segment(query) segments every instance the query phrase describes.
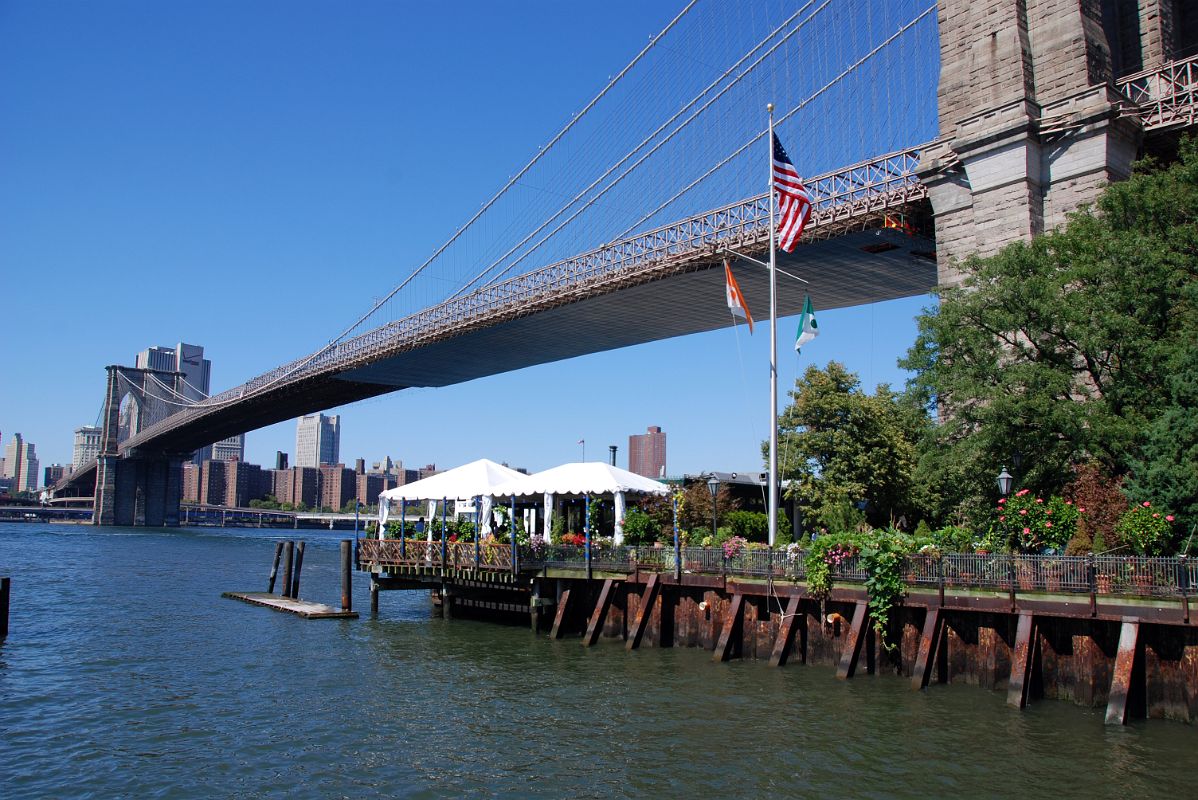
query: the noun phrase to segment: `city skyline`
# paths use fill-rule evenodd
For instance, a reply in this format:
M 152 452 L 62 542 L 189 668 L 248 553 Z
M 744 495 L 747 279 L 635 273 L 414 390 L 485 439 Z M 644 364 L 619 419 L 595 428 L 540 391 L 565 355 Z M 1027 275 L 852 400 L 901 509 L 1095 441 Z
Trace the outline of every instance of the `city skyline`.
M 518 23 L 500 8 L 482 7 L 453 25 L 465 56 L 431 82 L 408 79 L 445 57 L 431 40 L 397 50 L 388 31 L 446 25 L 445 9 L 377 6 L 335 24 L 342 35 L 330 35 L 326 16 L 309 11 L 279 16 L 249 6 L 233 14 L 238 24 L 205 7 L 61 9 L 51 4 L 14 5 L 0 34 L 0 162 L 7 178 L 0 190 L 0 245 L 16 327 L 34 330 L 54 314 L 59 335 L 73 344 L 48 359 L 33 348 L 7 348 L 0 359 L 7 380 L 0 385 L 0 430 L 23 430 L 47 464 L 71 461 L 74 430 L 96 422 L 104 394 L 104 365 L 124 362 L 151 342 L 205 342 L 205 356 L 220 366 L 211 389 L 219 392 L 319 349 L 431 252 L 673 17 L 674 8 L 618 1 L 600 8 L 544 8 L 536 27 Z M 401 451 L 407 463 L 456 465 L 486 457 L 539 470 L 578 458 L 577 440 L 586 438 L 597 461 L 652 419 L 670 432 L 670 473 L 759 469 L 768 427 L 768 337 L 762 327 L 752 336 L 730 316 L 725 329 L 577 358 L 441 388 L 410 389 L 322 413 L 343 418 L 342 451 L 372 462 Z M 807 366 L 837 358 L 859 374 L 865 387 L 906 378 L 895 362 L 915 339 L 915 315 L 930 299 L 917 297 L 851 309 L 828 310 L 813 296 L 822 336 L 799 357 L 789 348 L 797 318 L 779 323 L 779 383 L 784 393 Z M 245 461 L 271 465 L 276 450 L 294 451 L 294 425 L 283 422 L 246 434 Z M 470 181 L 446 185 L 443 167 L 466 151 L 474 155 Z M 569 41 L 544 36 L 543 31 L 582 24 L 593 34 Z M 405 110 L 415 106 L 452 125 L 415 125 Z M 808 148 L 792 135 L 784 144 L 801 173 Z M 936 137 L 934 108 L 926 128 L 910 134 L 912 144 Z M 504 52 L 489 52 L 498 32 L 513 42 Z M 49 59 L 48 52 L 88 52 L 88 58 Z M 41 275 L 87 291 L 58 292 Z M 528 96 L 512 104 L 510 86 L 528 85 Z M 478 119 L 487 119 L 488 137 L 477 137 Z M 112 271 L 125 281 L 98 280 Z

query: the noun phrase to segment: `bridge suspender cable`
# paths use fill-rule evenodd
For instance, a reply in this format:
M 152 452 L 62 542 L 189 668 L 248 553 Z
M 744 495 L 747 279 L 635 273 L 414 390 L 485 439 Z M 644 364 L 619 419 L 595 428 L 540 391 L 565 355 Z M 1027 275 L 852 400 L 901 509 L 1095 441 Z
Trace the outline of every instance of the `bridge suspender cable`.
M 339 341 L 360 325 L 407 285 L 460 237 L 536 164 L 590 111 L 597 105 L 608 92 L 632 70 L 635 66 L 696 4 L 699 0 L 692 0 L 655 36 L 651 37 L 648 44 L 579 112 L 516 174 L 443 244 L 393 290 L 329 344 Z
M 455 242 L 538 162 L 590 111 L 621 81 L 696 4 L 699 0 L 692 0 L 657 34 L 651 37 L 648 44 L 579 112 L 516 174 L 443 244 L 397 286 L 348 327 L 323 347 L 310 355 L 274 371 L 273 377 L 250 390 L 249 394 L 257 393 L 302 369 L 327 352 L 368 319 L 393 297 L 419 275 Z M 248 393 L 244 391 L 236 396 L 222 399 L 207 398 L 203 403 L 208 408 L 241 399 Z
M 452 300 L 460 296 L 517 250 L 555 221 L 570 208 L 631 158 L 743 64 L 788 25 L 814 4 L 815 0 L 809 0 L 805 4 L 763 38 L 734 64 L 709 84 L 591 183 L 576 194 L 536 228 L 463 285 L 447 299 Z M 767 57 L 819 14 L 833 0 L 826 0 L 823 4 L 720 91 L 663 140 L 589 202 L 535 245 L 489 280 L 484 286 L 491 286 L 570 222 L 617 184 L 651 155 L 758 66 Z
M 937 9 L 934 4 L 926 9 L 869 52 L 856 61 L 819 89 L 777 120 L 778 123 L 784 122 L 800 111 L 901 36 L 930 13 Z M 699 177 L 615 236 L 618 240 L 630 235 L 638 227 L 690 191 L 717 171 L 742 154 L 766 135 L 766 131 L 762 131 Z

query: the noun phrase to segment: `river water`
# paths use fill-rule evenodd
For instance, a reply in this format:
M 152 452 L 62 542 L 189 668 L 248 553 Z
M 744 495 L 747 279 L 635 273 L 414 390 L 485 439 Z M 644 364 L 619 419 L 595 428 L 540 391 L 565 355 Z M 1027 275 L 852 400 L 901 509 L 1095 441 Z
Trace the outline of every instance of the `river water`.
M 796 665 L 776 670 L 756 662 L 712 663 L 704 650 L 643 648 L 631 654 L 612 641 L 587 649 L 576 638 L 553 642 L 524 628 L 433 618 L 426 592 L 383 592 L 379 619 L 309 621 L 219 597 L 223 590 L 263 591 L 278 532 L 247 530 L 157 530 L 0 523 L 0 574 L 12 577 L 10 635 L 0 646 L 0 797 L 258 798 L 263 797 L 807 797 L 1037 797 L 1194 797 L 1198 729 L 1157 720 L 1121 728 L 1104 727 L 1101 712 L 1058 702 L 1039 702 L 1023 712 L 1006 707 L 1004 694 L 961 685 L 913 692 L 907 681 L 884 675 L 838 682 L 829 668 Z M 307 542 L 300 596 L 333 604 L 339 601 L 338 544 L 344 533 L 301 531 Z M 368 611 L 367 580 L 355 574 L 354 608 Z

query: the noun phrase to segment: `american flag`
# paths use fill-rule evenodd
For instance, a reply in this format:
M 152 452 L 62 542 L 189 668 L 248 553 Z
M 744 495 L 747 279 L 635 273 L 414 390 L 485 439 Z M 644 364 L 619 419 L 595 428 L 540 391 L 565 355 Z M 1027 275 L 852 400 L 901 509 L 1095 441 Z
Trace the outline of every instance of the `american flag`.
M 773 135 L 773 155 L 772 164 L 774 183 L 777 191 L 781 219 L 778 230 L 778 246 L 787 253 L 793 252 L 798 242 L 803 229 L 810 215 L 812 203 L 810 195 L 801 182 L 798 174 L 776 135 Z

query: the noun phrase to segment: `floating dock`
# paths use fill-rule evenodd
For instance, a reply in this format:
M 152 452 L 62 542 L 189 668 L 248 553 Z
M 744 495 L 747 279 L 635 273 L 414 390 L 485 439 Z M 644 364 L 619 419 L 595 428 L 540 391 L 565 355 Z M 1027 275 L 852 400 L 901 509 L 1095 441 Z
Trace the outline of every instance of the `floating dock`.
M 329 605 L 296 599 L 265 592 L 223 592 L 222 597 L 234 599 L 284 612 L 288 612 L 309 619 L 358 619 L 358 612 L 350 610 L 339 610 Z

